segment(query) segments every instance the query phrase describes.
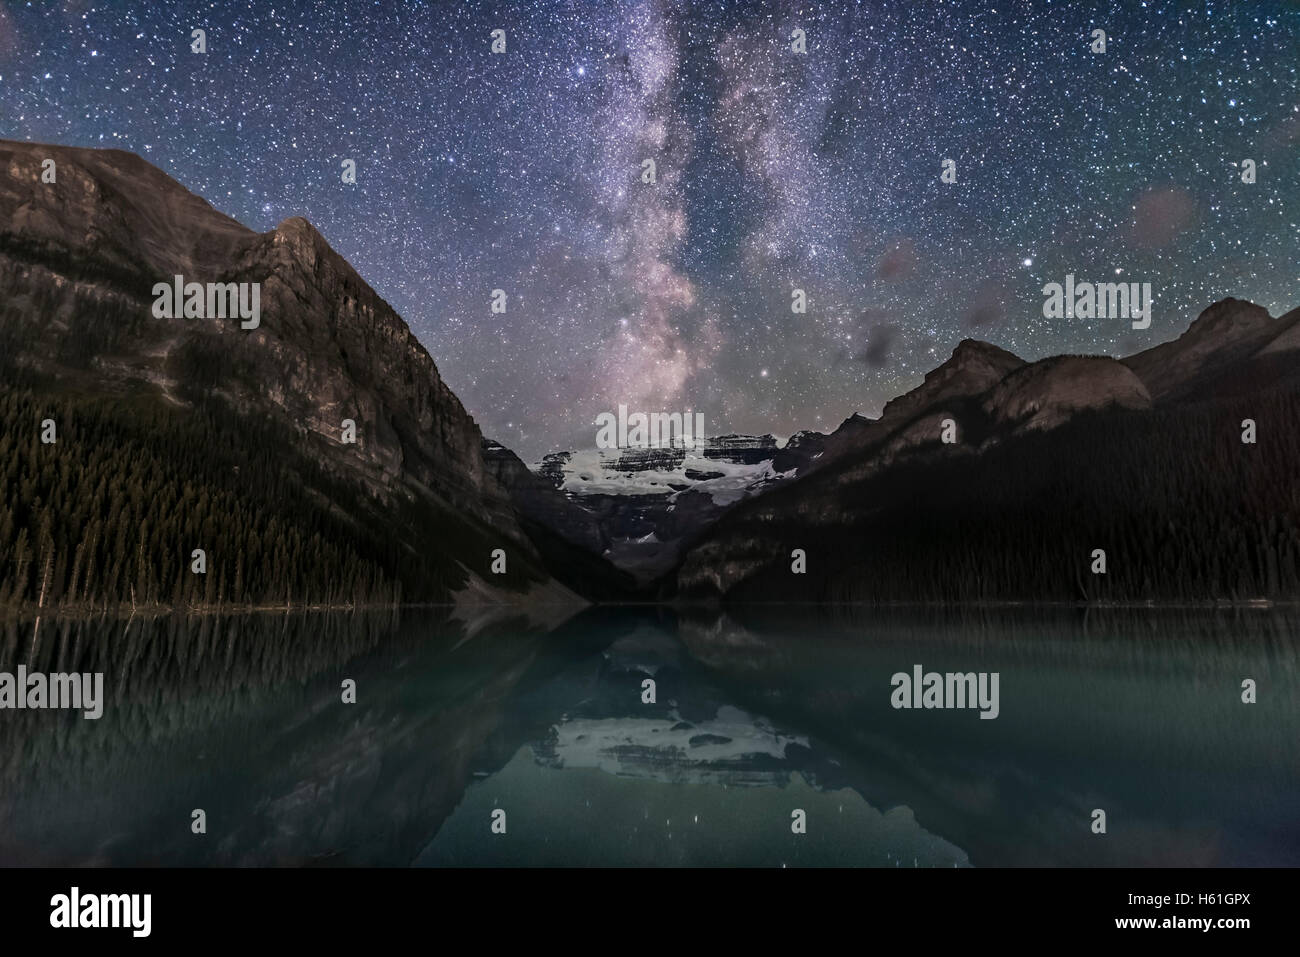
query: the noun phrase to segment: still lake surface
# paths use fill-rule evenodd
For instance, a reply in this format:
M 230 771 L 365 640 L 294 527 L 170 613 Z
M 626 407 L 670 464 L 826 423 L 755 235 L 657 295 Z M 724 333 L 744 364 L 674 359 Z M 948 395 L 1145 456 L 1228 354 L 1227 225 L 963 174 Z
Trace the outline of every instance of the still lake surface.
M 300 614 L 188 619 L 12 622 L 0 626 L 0 671 L 103 671 L 107 701 L 99 721 L 64 711 L 0 711 L 0 865 L 687 865 L 949 867 L 1017 865 L 1292 866 L 1300 864 L 1300 618 L 1298 610 L 970 609 L 750 606 L 719 612 L 597 607 L 544 625 L 499 609 L 478 622 L 415 609 L 378 614 Z M 999 716 L 982 720 L 977 710 L 899 710 L 891 707 L 891 676 L 918 666 L 938 672 L 999 672 Z M 1258 703 L 1242 704 L 1242 680 L 1256 681 Z M 206 811 L 207 834 L 190 831 L 195 808 Z M 356 704 L 341 702 L 344 679 L 356 681 Z M 1094 808 L 1106 812 L 1106 834 L 1092 833 Z M 655 681 L 655 703 L 642 702 L 645 679 Z M 803 811 L 806 833 L 792 833 L 793 812 Z

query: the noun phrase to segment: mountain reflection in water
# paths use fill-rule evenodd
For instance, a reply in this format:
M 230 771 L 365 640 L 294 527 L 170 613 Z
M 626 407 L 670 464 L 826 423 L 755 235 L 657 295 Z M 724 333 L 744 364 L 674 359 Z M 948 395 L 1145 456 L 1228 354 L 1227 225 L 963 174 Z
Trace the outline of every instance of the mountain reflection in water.
M 0 864 L 183 865 L 752 865 L 756 866 L 1293 865 L 1300 863 L 1300 703 L 1297 687 L 1297 612 L 1274 610 L 889 609 L 746 606 L 724 612 L 603 607 L 543 625 L 505 610 L 470 625 L 433 611 L 144 620 L 9 622 L 0 630 L 0 670 L 104 671 L 107 702 L 98 722 L 59 711 L 0 711 Z M 890 676 L 918 664 L 931 671 L 999 671 L 1002 709 L 994 721 L 971 710 L 894 710 Z M 340 687 L 347 677 L 356 681 L 357 703 L 342 704 Z M 1240 702 L 1245 677 L 1258 683 L 1258 704 Z M 191 834 L 191 811 L 206 811 L 207 834 Z M 1107 834 L 1091 833 L 1092 810 L 1106 810 Z

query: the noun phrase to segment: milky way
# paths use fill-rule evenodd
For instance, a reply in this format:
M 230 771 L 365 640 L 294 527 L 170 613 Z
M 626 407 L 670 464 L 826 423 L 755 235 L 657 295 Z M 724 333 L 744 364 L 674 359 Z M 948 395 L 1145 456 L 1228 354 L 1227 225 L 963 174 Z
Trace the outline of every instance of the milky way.
M 1177 335 L 1203 306 L 1231 294 L 1281 312 L 1300 304 L 1300 6 L 1285 2 L 908 2 L 771 4 L 577 3 L 10 3 L 0 7 L 0 137 L 134 150 L 252 229 L 304 214 L 411 325 L 485 432 L 532 460 L 555 448 L 593 445 L 595 415 L 623 403 L 650 411 L 703 410 L 710 433 L 828 430 L 854 411 L 873 414 L 969 337 L 990 340 L 1029 359 L 1060 352 L 1122 354 Z M 1067 275 L 1151 282 L 1156 297 L 1150 330 L 1136 332 L 1122 319 L 1044 319 L 1042 287 Z M 791 289 L 806 290 L 807 313 L 791 313 Z M 207 53 L 191 52 L 192 29 L 206 30 Z M 490 311 L 492 289 L 506 291 L 506 313 Z M 492 30 L 505 30 L 506 53 L 490 52 Z M 940 181 L 943 160 L 956 160 L 957 182 Z M 357 161 L 355 186 L 340 177 L 345 158 Z M 1243 159 L 1257 163 L 1257 182 L 1242 183 Z M 1106 31 L 1107 51 L 1092 52 L 1092 30 Z M 807 53 L 791 50 L 793 30 L 805 31 Z M 655 183 L 642 182 L 643 160 L 656 161 Z

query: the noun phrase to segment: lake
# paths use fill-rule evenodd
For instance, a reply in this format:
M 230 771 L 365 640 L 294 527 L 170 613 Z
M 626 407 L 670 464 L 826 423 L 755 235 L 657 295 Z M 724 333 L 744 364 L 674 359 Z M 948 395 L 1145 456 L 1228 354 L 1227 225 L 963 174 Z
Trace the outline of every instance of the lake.
M 0 710 L 0 865 L 541 865 L 982 867 L 1010 865 L 1271 866 L 1300 864 L 1300 706 L 1296 609 L 892 608 L 750 605 L 725 610 L 610 607 L 541 610 L 532 620 L 509 609 L 485 609 L 477 620 L 434 610 L 196 618 L 12 621 L 0 626 L 0 672 L 103 672 L 105 703 L 98 721 L 69 710 Z M 895 708 L 895 675 L 997 673 L 996 718 L 973 708 Z M 1241 700 L 1246 679 L 1254 682 L 1256 703 Z M 355 703 L 343 703 L 346 681 L 355 682 Z M 199 809 L 207 831 L 193 833 Z

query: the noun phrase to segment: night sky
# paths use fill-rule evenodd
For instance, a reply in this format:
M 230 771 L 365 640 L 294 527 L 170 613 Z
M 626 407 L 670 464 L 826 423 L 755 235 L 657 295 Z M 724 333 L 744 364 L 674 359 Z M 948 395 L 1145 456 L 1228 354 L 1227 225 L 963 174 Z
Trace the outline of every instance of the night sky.
M 1122 354 L 1177 336 L 1205 305 L 1232 294 L 1279 313 L 1300 305 L 1300 4 L 1293 2 L 1035 2 L 619 3 L 580 3 L 0 3 L 0 137 L 133 150 L 254 230 L 303 214 L 406 319 L 485 432 L 533 461 L 550 449 L 594 446 L 594 416 L 625 402 L 634 412 L 704 410 L 709 433 L 828 431 L 854 411 L 873 414 L 972 336 L 1032 358 L 1062 352 Z M 1151 329 L 1135 333 L 1125 319 L 1044 319 L 1042 285 L 1077 279 L 1151 281 L 1156 300 Z M 807 290 L 807 314 L 791 314 L 791 288 Z M 191 53 L 192 28 L 207 30 L 208 53 Z M 507 53 L 490 54 L 492 29 L 506 30 Z M 807 32 L 806 56 L 789 50 L 794 27 Z M 357 160 L 358 183 L 341 182 L 342 159 Z M 507 291 L 507 313 L 489 311 L 492 289 Z M 1242 183 L 1238 161 L 1257 162 L 1257 183 Z M 940 182 L 942 160 L 957 161 L 957 183 Z M 641 183 L 642 159 L 656 160 L 657 183 Z M 1105 54 L 1089 50 L 1094 28 L 1108 32 Z

